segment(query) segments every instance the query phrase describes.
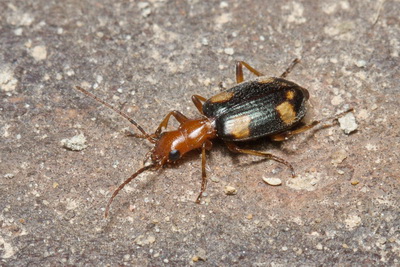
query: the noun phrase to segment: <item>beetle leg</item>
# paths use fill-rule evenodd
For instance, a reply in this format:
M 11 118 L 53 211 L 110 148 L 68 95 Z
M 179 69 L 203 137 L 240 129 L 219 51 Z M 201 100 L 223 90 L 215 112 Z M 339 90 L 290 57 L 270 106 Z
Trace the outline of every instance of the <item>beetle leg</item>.
M 285 78 L 293 69 L 300 61 L 297 57 L 296 59 L 294 59 L 287 69 L 284 71 L 280 77 L 283 78 Z
M 236 79 L 237 83 L 240 83 L 244 81 L 243 72 L 243 66 L 244 66 L 251 72 L 257 76 L 264 76 L 264 74 L 263 74 L 252 67 L 247 63 L 243 61 L 237 61 L 236 64 Z
M 200 113 L 203 114 L 203 109 L 202 111 L 203 104 L 204 103 L 201 103 L 206 101 L 206 98 L 203 97 L 198 95 L 192 95 L 192 100 L 194 104 Z
M 270 136 L 270 139 L 274 141 L 283 141 L 288 139 L 292 136 L 306 131 L 310 129 L 323 122 L 336 120 L 341 117 L 345 114 L 354 110 L 351 108 L 334 116 L 318 121 L 314 121 L 311 123 L 307 125 L 302 126 L 292 131 L 288 131 L 274 135 Z M 333 122 L 329 124 L 325 124 L 321 127 L 326 128 L 333 126 Z
M 248 154 L 257 156 L 262 157 L 276 161 L 285 165 L 289 168 L 292 174 L 292 178 L 296 176 L 293 166 L 288 162 L 287 161 L 272 154 L 260 151 L 246 149 L 242 149 L 237 146 L 234 143 L 230 142 L 226 142 L 226 144 L 229 150 L 233 151 L 232 152 Z
M 200 204 L 201 199 L 206 188 L 207 183 L 206 166 L 206 150 L 211 144 L 211 142 L 204 142 L 202 145 L 202 165 L 201 163 L 202 171 L 202 177 L 201 190 L 196 200 L 196 203 Z
M 161 132 L 162 128 L 166 128 L 170 119 L 171 115 L 174 116 L 177 121 L 181 124 L 188 120 L 188 118 L 180 112 L 175 110 L 169 112 L 160 124 L 154 134 L 155 136 L 159 136 Z
M 274 141 L 283 141 L 287 140 L 292 136 L 303 132 L 308 130 L 312 128 L 320 123 L 320 121 L 313 121 L 313 122 L 307 125 L 302 126 L 292 131 L 288 131 L 277 134 L 270 136 L 270 139 Z
M 206 150 L 208 150 L 208 151 L 212 149 L 212 142 L 210 140 L 206 140 L 204 143 Z

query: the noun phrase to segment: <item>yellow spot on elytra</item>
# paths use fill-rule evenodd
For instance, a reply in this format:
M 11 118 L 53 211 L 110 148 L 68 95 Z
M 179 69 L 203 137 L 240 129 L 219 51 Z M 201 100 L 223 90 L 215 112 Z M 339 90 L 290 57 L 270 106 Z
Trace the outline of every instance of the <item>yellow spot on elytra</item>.
M 226 123 L 225 128 L 226 133 L 231 135 L 238 139 L 242 139 L 248 137 L 250 134 L 250 125 L 251 119 L 248 115 L 244 115 L 235 118 L 230 121 Z
M 211 103 L 217 103 L 226 102 L 230 100 L 234 95 L 234 93 L 233 92 L 229 92 L 225 91 L 211 97 L 210 100 Z
M 287 125 L 289 125 L 296 121 L 296 113 L 292 104 L 286 101 L 277 106 L 276 109 L 277 110 L 282 121 Z
M 294 98 L 295 94 L 295 92 L 290 90 L 291 91 L 287 91 L 286 93 L 286 97 L 288 100 L 292 100 Z

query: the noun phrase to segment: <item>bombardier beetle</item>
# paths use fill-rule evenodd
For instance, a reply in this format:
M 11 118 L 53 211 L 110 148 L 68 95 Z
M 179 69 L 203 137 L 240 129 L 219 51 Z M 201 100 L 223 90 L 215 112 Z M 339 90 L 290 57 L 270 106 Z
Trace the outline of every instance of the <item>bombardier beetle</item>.
M 140 174 L 148 170 L 157 169 L 179 160 L 186 153 L 195 149 L 201 149 L 202 167 L 202 176 L 201 189 L 196 201 L 199 204 L 207 185 L 206 166 L 206 151 L 211 149 L 213 139 L 218 138 L 222 140 L 232 152 L 249 154 L 266 158 L 282 163 L 289 168 L 293 177 L 295 177 L 295 172 L 293 166 L 285 160 L 270 153 L 255 150 L 239 148 L 234 142 L 252 140 L 267 136 L 274 141 L 283 141 L 294 135 L 305 131 L 315 126 L 322 121 L 315 121 L 305 125 L 300 123 L 306 113 L 306 103 L 309 98 L 308 90 L 290 81 L 284 79 L 299 61 L 296 58 L 280 77 L 267 77 L 243 61 L 237 61 L 236 66 L 236 85 L 231 88 L 213 96 L 208 99 L 198 95 L 192 95 L 192 101 L 202 116 L 196 119 L 190 119 L 175 109 L 167 114 L 153 134 L 149 134 L 135 121 L 125 113 L 117 109 L 81 87 L 76 85 L 76 89 L 113 110 L 126 119 L 142 133 L 133 136 L 146 139 L 155 145 L 147 155 L 145 161 L 150 158 L 152 164 L 146 165 L 138 170 L 127 179 L 114 191 L 107 204 L 105 212 L 107 218 L 112 201 L 125 186 Z M 176 130 L 168 131 L 163 131 L 167 126 L 172 115 L 180 124 Z M 258 77 L 244 82 L 243 72 L 243 66 Z M 350 109 L 326 120 L 334 120 L 353 109 Z

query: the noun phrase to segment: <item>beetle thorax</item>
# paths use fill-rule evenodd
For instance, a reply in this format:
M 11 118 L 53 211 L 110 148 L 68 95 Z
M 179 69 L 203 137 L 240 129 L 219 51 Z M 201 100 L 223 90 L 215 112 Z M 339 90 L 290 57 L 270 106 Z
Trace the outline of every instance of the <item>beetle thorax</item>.
M 153 162 L 158 162 L 162 165 L 166 163 L 175 161 L 188 152 L 197 148 L 200 148 L 203 144 L 205 142 L 216 137 L 216 132 L 214 126 L 214 121 L 208 118 L 201 118 L 203 119 L 189 120 L 182 123 L 177 130 L 163 132 L 156 144 L 152 152 L 151 158 Z

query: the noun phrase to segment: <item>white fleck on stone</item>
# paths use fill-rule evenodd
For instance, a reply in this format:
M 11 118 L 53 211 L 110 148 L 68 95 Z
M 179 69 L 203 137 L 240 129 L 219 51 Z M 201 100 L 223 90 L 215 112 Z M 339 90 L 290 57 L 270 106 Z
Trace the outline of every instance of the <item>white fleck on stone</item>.
M 76 210 L 79 206 L 79 202 L 76 200 L 71 198 L 67 198 L 66 201 L 66 206 L 65 206 L 67 210 Z
M 97 75 L 96 78 L 96 82 L 99 84 L 101 84 L 103 80 L 103 77 L 101 75 Z
M 341 104 L 341 102 L 342 104 L 344 100 L 343 99 L 340 95 L 336 95 L 338 96 L 334 96 L 331 101 L 331 104 L 335 106 L 337 106 Z
M 155 236 L 151 235 L 146 236 L 142 235 L 141 235 L 137 237 L 134 241 L 137 245 L 142 246 L 151 244 L 155 242 L 156 240 Z
M 226 1 L 222 1 L 220 4 L 220 8 L 227 8 L 229 5 Z
M 2 257 L 3 259 L 7 259 L 13 257 L 15 253 L 14 247 L 11 244 L 11 243 L 5 241 L 3 237 L 0 236 L 0 247 L 2 247 Z
M 66 72 L 67 76 L 73 76 L 75 74 L 74 70 L 70 69 L 67 69 Z
M 220 28 L 225 24 L 231 21 L 232 19 L 232 15 L 229 13 L 225 13 L 219 16 L 215 19 L 215 24 L 217 28 Z
M 263 180 L 263 181 L 269 185 L 274 186 L 278 186 L 282 184 L 282 183 L 281 179 L 277 178 L 264 177 Z
M 224 51 L 225 54 L 229 55 L 233 55 L 234 53 L 234 49 L 232 48 L 225 48 Z
M 86 137 L 82 134 L 84 133 L 80 133 L 80 134 L 73 137 L 69 139 L 65 139 L 61 140 L 61 142 L 62 146 L 70 150 L 76 151 L 80 151 L 86 148 L 87 147 L 86 142 Z
M 369 143 L 364 147 L 369 151 L 377 151 L 378 150 L 376 145 Z
M 364 60 L 359 60 L 355 62 L 355 65 L 360 68 L 362 68 L 366 66 L 367 62 Z
M 7 18 L 7 22 L 12 25 L 21 26 L 29 26 L 33 23 L 34 19 L 34 17 L 29 13 L 23 13 L 19 11 L 15 11 L 17 12 L 14 12 L 10 15 Z
M 287 16 L 286 17 L 287 22 L 291 23 L 300 24 L 304 23 L 307 21 L 305 17 L 303 15 L 304 11 L 304 7 L 301 3 L 295 2 L 291 2 L 290 4 L 286 5 L 283 6 L 282 9 L 285 9 L 290 11 L 291 13 Z
M 338 119 L 341 129 L 346 133 L 344 134 L 349 134 L 357 129 L 358 127 L 354 114 L 351 112 L 350 112 Z
M 104 37 L 104 33 L 100 31 L 98 32 L 96 32 L 96 36 L 100 38 L 103 38 Z
M 366 109 L 362 109 L 358 112 L 357 117 L 357 119 L 362 120 L 366 120 L 369 116 L 368 110 Z
M 12 173 L 8 173 L 3 176 L 3 177 L 7 179 L 11 179 L 15 177 L 16 176 Z
M 345 10 L 348 10 L 350 7 L 350 5 L 348 1 L 341 1 L 340 4 L 341 8 Z
M 344 161 L 347 157 L 348 156 L 346 150 L 342 149 L 337 151 L 332 154 L 332 158 L 331 163 L 335 166 L 336 166 Z
M 338 63 L 338 59 L 336 58 L 330 58 L 330 60 L 329 61 L 334 64 L 337 64 Z
M 151 13 L 152 12 L 151 8 L 146 8 L 142 10 L 141 15 L 144 17 L 148 17 Z
M 151 14 L 152 10 L 151 11 L 150 4 L 147 2 L 140 2 L 138 3 L 138 7 L 141 11 L 141 15 L 144 17 L 148 17 Z
M 147 2 L 139 2 L 138 5 L 139 9 L 144 9 L 148 7 L 149 7 L 149 3 Z
M 345 222 L 345 226 L 350 230 L 354 230 L 356 228 L 360 225 L 361 225 L 362 221 L 361 217 L 360 217 L 356 215 L 350 215 L 350 216 L 346 218 L 344 222 Z
M 31 56 L 37 61 L 39 61 L 43 60 L 47 58 L 47 51 L 45 46 L 39 45 L 39 46 L 32 47 L 34 48 L 30 51 Z
M 337 6 L 337 3 L 330 3 L 332 4 L 327 4 L 322 7 L 322 11 L 327 14 L 329 15 L 333 14 L 336 10 Z
M 23 29 L 22 28 L 18 28 L 14 30 L 14 34 L 17 36 L 21 36 L 23 31 Z
M 18 82 L 16 78 L 14 78 L 14 74 L 11 68 L 7 66 L 1 66 L 0 69 L 0 90 L 8 92 L 10 91 L 14 91 L 16 88 Z
M 319 173 L 306 173 L 305 175 L 296 177 L 297 178 L 291 179 L 290 179 L 286 182 L 287 186 L 293 189 L 298 190 L 314 191 L 316 188 L 316 186 L 321 179 L 321 174 Z

